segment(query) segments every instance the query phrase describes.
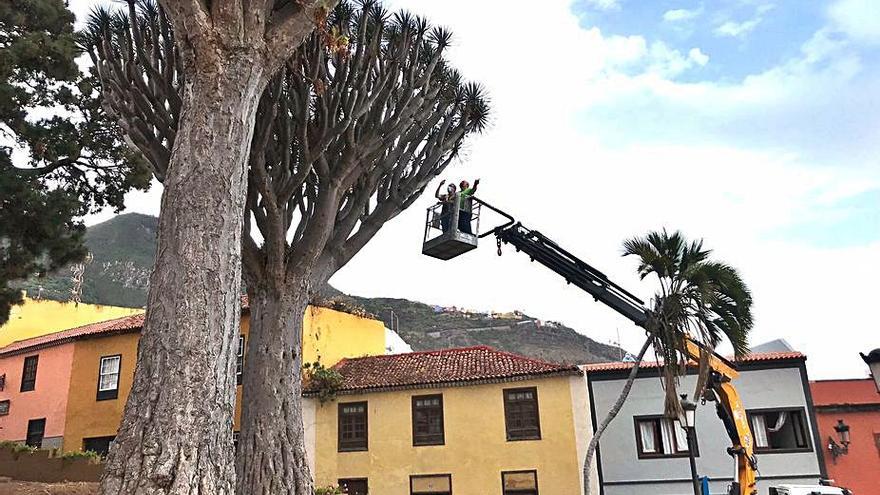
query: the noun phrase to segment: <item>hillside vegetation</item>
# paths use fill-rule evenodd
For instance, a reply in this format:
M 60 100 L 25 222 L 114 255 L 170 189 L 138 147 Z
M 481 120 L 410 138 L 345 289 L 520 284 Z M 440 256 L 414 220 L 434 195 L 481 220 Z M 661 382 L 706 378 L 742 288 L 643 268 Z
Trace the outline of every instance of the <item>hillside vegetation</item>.
M 329 286 L 321 297 L 337 300 L 358 307 L 384 321 L 389 328 L 393 328 L 416 350 L 424 350 L 479 345 L 487 345 L 500 349 L 554 362 L 583 363 L 619 360 L 623 354 L 619 348 L 597 342 L 567 326 L 553 322 L 541 322 L 522 313 L 497 315 L 490 315 L 437 307 L 404 299 L 374 298 L 345 295 Z M 94 259 L 85 267 L 81 296 L 81 302 L 132 307 L 142 307 L 145 303 L 150 271 L 155 257 L 157 225 L 156 217 L 132 213 L 118 216 L 88 229 L 86 243 Z M 69 299 L 74 285 L 69 269 L 47 277 L 29 280 L 24 286 L 32 296 L 63 300 Z

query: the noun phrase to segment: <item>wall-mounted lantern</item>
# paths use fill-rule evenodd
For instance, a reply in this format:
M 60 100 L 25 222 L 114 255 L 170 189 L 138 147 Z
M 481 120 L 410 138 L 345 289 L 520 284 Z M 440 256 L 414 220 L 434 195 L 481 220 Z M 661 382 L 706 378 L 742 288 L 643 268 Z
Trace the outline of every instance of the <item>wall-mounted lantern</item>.
M 850 427 L 840 418 L 834 429 L 838 437 L 836 442 L 834 438 L 829 437 L 829 441 L 828 448 L 832 456 L 832 460 L 836 465 L 837 458 L 844 455 L 848 454 L 848 447 L 850 443 Z

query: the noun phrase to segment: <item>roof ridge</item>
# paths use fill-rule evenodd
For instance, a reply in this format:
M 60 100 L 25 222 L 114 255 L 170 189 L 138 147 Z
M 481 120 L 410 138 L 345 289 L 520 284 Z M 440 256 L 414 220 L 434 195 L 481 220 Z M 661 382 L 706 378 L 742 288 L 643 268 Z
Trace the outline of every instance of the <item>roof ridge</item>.
M 34 346 L 51 344 L 65 339 L 87 334 L 86 330 L 95 329 L 100 329 L 106 327 L 112 327 L 117 324 L 126 320 L 139 319 L 143 319 L 145 313 L 138 313 L 133 314 L 63 329 L 58 331 L 14 341 L 0 348 L 0 355 L 4 354 L 10 350 L 15 351 L 24 350 Z M 143 321 L 141 324 L 130 327 L 137 328 L 142 327 Z
M 484 349 L 499 352 L 503 352 L 486 345 L 475 345 L 473 346 L 459 347 L 434 349 L 391 354 L 371 355 L 343 358 L 348 361 L 354 361 L 368 359 L 391 358 L 395 358 L 401 356 L 424 355 L 433 354 L 439 354 Z

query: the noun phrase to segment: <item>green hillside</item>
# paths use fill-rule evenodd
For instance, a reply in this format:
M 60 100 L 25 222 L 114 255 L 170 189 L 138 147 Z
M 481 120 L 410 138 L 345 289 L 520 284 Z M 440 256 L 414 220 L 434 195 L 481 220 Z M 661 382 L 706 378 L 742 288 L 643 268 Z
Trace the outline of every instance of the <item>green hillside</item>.
M 360 307 L 381 319 L 391 328 L 391 314 L 395 315 L 394 328 L 416 350 L 423 350 L 488 344 L 499 349 L 557 362 L 584 363 L 619 360 L 622 352 L 619 348 L 599 343 L 564 325 L 553 322 L 541 322 L 522 313 L 501 315 L 474 314 L 459 310 L 438 308 L 431 305 L 404 299 L 370 298 L 345 295 L 329 286 L 321 296 Z M 134 307 L 145 305 L 147 288 L 156 248 L 157 221 L 155 217 L 138 214 L 124 214 L 88 228 L 86 242 L 93 259 L 84 272 L 81 298 L 82 302 Z M 28 281 L 26 287 L 31 294 L 51 299 L 68 300 L 72 285 L 70 269 L 57 274 Z
M 140 307 L 145 305 L 149 276 L 155 256 L 157 228 L 157 217 L 131 213 L 117 216 L 107 221 L 88 228 L 85 242 L 93 258 L 86 266 L 83 278 L 81 300 L 85 302 L 128 307 Z M 71 278 L 71 269 L 65 269 L 53 275 L 29 280 L 24 286 L 30 294 L 52 299 L 65 300 L 69 298 L 74 284 Z

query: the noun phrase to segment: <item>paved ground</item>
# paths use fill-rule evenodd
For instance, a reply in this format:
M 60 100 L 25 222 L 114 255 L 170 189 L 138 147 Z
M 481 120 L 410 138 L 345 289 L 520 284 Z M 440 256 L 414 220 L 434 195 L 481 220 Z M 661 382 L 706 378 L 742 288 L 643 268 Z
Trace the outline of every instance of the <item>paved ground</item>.
M 65 483 L 51 484 L 11 481 L 0 482 L 0 495 L 98 495 L 98 487 L 97 483 Z

